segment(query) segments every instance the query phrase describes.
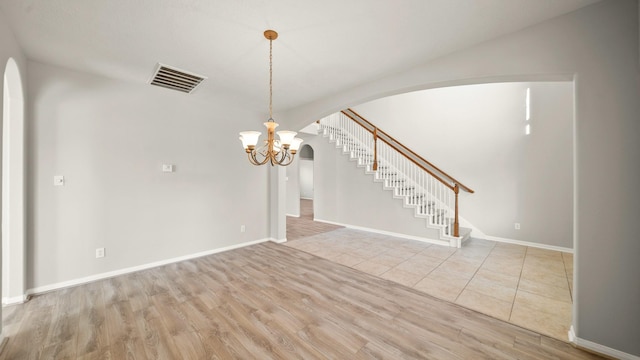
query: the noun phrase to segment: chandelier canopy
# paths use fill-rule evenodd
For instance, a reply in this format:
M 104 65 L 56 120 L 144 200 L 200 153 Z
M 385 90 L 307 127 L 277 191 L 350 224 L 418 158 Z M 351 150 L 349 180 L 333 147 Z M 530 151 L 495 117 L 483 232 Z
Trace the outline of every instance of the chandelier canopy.
M 275 140 L 275 129 L 278 125 L 274 120 L 272 114 L 273 80 L 272 42 L 279 36 L 275 30 L 266 30 L 264 33 L 265 38 L 269 40 L 270 51 L 269 56 L 269 119 L 264 124 L 267 129 L 267 138 L 262 146 L 257 147 L 261 133 L 257 131 L 246 131 L 240 132 L 240 139 L 250 161 L 254 165 L 263 165 L 269 162 L 272 166 L 277 165 L 286 166 L 291 164 L 303 140 L 299 138 L 295 137 L 297 133 L 293 131 L 278 131 L 279 140 Z

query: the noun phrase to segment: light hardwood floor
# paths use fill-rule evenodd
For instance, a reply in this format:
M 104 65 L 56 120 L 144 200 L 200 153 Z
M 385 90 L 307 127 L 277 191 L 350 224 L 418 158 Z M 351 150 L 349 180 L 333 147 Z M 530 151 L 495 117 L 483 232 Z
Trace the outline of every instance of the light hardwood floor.
M 596 357 L 562 342 L 433 297 L 411 288 L 326 260 L 296 249 L 272 243 L 264 243 L 248 247 L 130 274 L 36 296 L 26 304 L 6 307 L 3 312 L 4 332 L 9 338 L 0 359 L 426 359 L 588 359 Z
M 311 200 L 301 200 L 301 217 L 287 219 L 288 246 L 293 247 L 358 270 L 408 286 L 425 293 L 562 340 L 567 341 L 571 323 L 573 259 L 571 254 L 471 238 L 461 249 L 451 248 L 377 234 L 349 229 L 313 221 L 313 206 Z
M 0 359 L 342 359 L 405 358 L 458 359 L 482 358 L 499 359 L 588 359 L 597 357 L 554 339 L 487 316 L 402 285 L 402 281 L 377 276 L 290 247 L 266 243 L 39 295 L 25 304 L 5 307 L 3 311 L 3 332 L 8 339 Z M 313 218 L 307 205 L 300 218 L 288 218 L 289 239 L 310 239 L 318 235 L 340 241 L 341 227 L 317 223 L 304 224 Z

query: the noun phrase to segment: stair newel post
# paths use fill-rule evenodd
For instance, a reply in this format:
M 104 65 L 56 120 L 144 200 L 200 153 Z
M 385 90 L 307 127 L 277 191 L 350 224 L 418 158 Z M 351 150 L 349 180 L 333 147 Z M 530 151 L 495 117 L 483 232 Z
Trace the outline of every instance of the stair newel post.
M 455 207 L 454 228 L 454 235 L 455 237 L 459 237 L 459 214 L 458 203 L 459 185 L 456 183 L 454 187 L 455 201 Z
M 375 127 L 373 132 L 374 150 L 373 171 L 377 171 L 378 167 L 377 154 L 377 136 L 378 138 L 377 131 L 377 127 Z

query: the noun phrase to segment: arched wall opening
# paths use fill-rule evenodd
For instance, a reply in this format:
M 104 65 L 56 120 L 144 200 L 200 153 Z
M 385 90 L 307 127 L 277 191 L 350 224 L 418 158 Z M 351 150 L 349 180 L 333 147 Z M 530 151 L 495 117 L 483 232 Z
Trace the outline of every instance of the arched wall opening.
M 23 83 L 19 68 L 14 59 L 10 58 L 7 62 L 4 73 L 3 96 L 2 156 L 2 304 L 22 303 L 26 300 L 25 285 L 25 241 L 26 237 L 25 210 L 25 135 Z
M 575 128 L 574 99 L 574 82 L 562 77 L 553 81 L 516 81 L 493 83 L 481 82 L 462 86 L 426 87 L 429 97 L 421 97 L 418 91 L 381 98 L 351 107 L 357 112 L 424 157 L 478 192 L 461 200 L 462 215 L 492 238 L 480 237 L 498 241 L 514 240 L 570 252 L 574 247 L 573 205 L 575 156 L 573 148 Z M 324 146 L 317 146 L 317 165 L 326 175 L 317 177 L 314 201 L 316 218 L 335 223 L 413 235 L 401 232 L 409 228 L 409 224 L 392 229 L 383 228 L 383 218 L 389 218 L 383 210 L 377 214 L 363 209 L 375 209 L 380 203 L 372 197 L 366 204 L 357 200 L 367 199 L 365 188 L 359 193 L 358 181 L 344 182 L 347 173 L 342 166 L 336 166 L 335 171 L 323 161 Z M 319 135 L 305 141 L 311 144 L 327 142 Z M 569 299 L 574 281 L 565 292 Z M 532 110 L 527 112 L 527 103 L 533 104 Z M 418 127 L 428 124 L 430 131 Z M 400 118 L 398 110 L 405 111 Z M 555 224 L 547 229 L 545 224 Z M 572 280 L 574 274 L 567 272 Z M 489 211 L 486 205 L 494 206 Z
M 466 184 L 468 179 L 477 186 L 492 187 L 492 192 L 486 191 L 468 196 L 463 203 L 464 213 L 476 219 L 468 225 L 478 224 L 479 235 L 538 243 L 564 250 L 574 248 L 572 232 L 572 211 L 572 169 L 575 161 L 572 147 L 574 127 L 574 81 L 567 75 L 548 76 L 517 76 L 485 78 L 473 80 L 445 82 L 414 87 L 409 92 L 377 98 L 369 102 L 349 106 L 378 126 L 429 160 Z M 562 207 L 543 215 L 538 209 L 544 209 L 538 200 L 550 197 L 534 195 L 541 190 L 536 185 L 558 178 L 553 172 L 561 173 L 562 187 L 551 183 L 547 188 L 559 189 L 557 198 L 562 198 Z M 513 200 L 500 209 L 500 216 L 495 220 L 482 210 L 487 199 L 504 193 L 506 188 Z M 557 233 L 540 235 L 534 224 L 542 222 L 547 215 L 560 223 Z M 502 188 L 492 185 L 491 177 L 478 175 L 486 161 L 492 161 L 492 174 L 508 171 L 510 178 L 494 175 L 496 181 L 505 183 Z M 534 99 L 535 118 L 527 120 L 525 116 L 525 94 L 530 86 Z M 319 186 L 326 185 L 334 178 L 329 175 L 324 181 L 316 176 Z M 543 165 L 551 160 L 558 164 L 552 171 Z M 555 161 L 557 155 L 547 155 L 556 151 L 562 158 L 561 162 Z M 316 134 L 304 142 L 313 145 Z M 524 133 L 532 129 L 533 134 L 529 137 Z M 428 125 L 428 130 L 415 128 Z M 434 94 L 423 98 L 421 94 Z M 350 222 L 330 219 L 340 223 Z M 524 228 L 517 229 L 520 222 Z M 550 173 L 545 178 L 541 173 Z M 316 187 L 317 197 L 321 194 Z M 371 225 L 357 224 L 366 227 Z

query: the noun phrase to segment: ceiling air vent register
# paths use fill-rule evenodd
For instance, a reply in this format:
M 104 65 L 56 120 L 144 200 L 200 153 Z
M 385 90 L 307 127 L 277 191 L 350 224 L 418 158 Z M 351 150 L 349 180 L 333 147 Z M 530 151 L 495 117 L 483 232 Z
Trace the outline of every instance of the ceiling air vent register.
M 150 84 L 187 93 L 191 93 L 206 77 L 168 66 L 163 64 L 158 64 L 155 72 L 150 81 Z

